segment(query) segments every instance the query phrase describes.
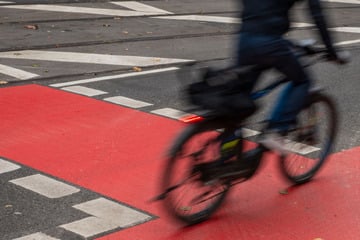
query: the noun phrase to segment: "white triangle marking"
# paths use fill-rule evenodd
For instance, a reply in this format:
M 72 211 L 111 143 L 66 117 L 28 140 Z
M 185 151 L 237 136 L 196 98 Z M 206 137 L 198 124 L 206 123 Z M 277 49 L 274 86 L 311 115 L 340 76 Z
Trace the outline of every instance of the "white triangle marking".
M 167 64 L 188 62 L 192 60 L 180 59 L 150 57 L 136 56 L 119 55 L 99 54 L 85 53 L 67 52 L 47 51 L 27 50 L 22 51 L 18 51 L 0 52 L 0 58 L 23 59 L 49 61 L 69 62 L 78 63 L 102 64 L 107 65 L 140 66 L 138 67 L 153 66 Z
M 26 10 L 34 10 L 45 11 L 62 12 L 73 13 L 94 14 L 98 15 L 119 16 L 125 16 L 123 17 L 132 16 L 138 16 L 155 15 L 164 14 L 158 12 L 154 13 L 150 12 L 141 12 L 129 10 L 111 9 L 96 8 L 80 7 L 66 6 L 58 5 L 54 5 L 48 4 L 50 5 L 40 4 L 35 4 L 33 5 L 18 5 L 0 6 L 3 8 L 21 9 Z
M 172 14 L 174 13 L 170 12 L 157 8 L 141 3 L 133 1 L 123 1 L 121 2 L 110 2 L 113 4 L 127 8 L 139 12 L 145 13 L 162 14 Z

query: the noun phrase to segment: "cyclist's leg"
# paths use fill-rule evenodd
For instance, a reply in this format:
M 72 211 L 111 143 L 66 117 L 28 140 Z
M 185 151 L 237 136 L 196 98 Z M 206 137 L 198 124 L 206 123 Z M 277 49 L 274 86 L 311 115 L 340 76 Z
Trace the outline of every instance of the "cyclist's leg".
M 269 128 L 276 130 L 285 130 L 290 127 L 291 123 L 295 121 L 297 113 L 301 110 L 307 96 L 310 85 L 310 78 L 293 52 L 288 41 L 278 36 L 273 36 L 254 34 L 245 33 L 240 35 L 239 40 L 238 61 L 238 65 L 261 65 L 275 68 L 285 75 L 290 81 L 289 85 L 284 89 L 277 102 L 270 117 Z M 254 75 L 253 84 L 248 87 L 252 88 L 254 86 L 259 75 Z
M 296 116 L 299 112 L 303 106 L 307 97 L 311 82 L 309 77 L 295 55 L 291 52 L 289 52 L 279 57 L 278 61 L 275 62 L 275 67 L 287 77 L 290 81 L 286 87 L 283 90 L 279 97 L 271 115 L 269 125 L 269 129 L 275 129 L 279 131 L 287 131 L 296 120 Z

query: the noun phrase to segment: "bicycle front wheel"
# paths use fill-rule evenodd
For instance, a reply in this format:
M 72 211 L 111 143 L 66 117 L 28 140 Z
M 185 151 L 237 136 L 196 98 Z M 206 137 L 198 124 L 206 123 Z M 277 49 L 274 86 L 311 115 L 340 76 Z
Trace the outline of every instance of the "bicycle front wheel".
M 162 189 L 166 191 L 166 195 L 164 202 L 167 211 L 176 219 L 188 225 L 199 223 L 208 219 L 220 206 L 228 192 L 230 187 L 230 181 L 215 179 L 206 180 L 203 172 L 199 171 L 200 167 L 209 164 L 216 163 L 220 157 L 221 131 L 210 123 L 199 123 L 190 126 L 183 132 L 175 142 L 170 153 L 164 172 L 162 183 Z M 239 142 L 238 146 L 240 149 L 241 145 Z
M 320 169 L 330 153 L 336 136 L 337 128 L 337 117 L 336 106 L 330 97 L 321 93 L 315 93 L 310 96 L 308 104 L 305 107 L 299 114 L 297 118 L 297 126 L 295 131 L 290 132 L 286 144 L 286 146 L 291 153 L 281 157 L 280 166 L 283 173 L 290 181 L 296 184 L 301 184 L 309 181 Z

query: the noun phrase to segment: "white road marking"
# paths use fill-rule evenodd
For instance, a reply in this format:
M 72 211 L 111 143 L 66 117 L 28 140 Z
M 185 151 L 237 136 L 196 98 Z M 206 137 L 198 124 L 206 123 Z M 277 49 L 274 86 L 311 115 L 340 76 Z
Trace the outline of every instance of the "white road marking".
M 360 0 L 323 0 L 321 1 L 332 2 L 341 3 L 356 4 L 360 4 Z
M 350 45 L 353 44 L 360 43 L 360 39 L 358 39 L 356 40 L 355 40 L 344 41 L 340 42 L 334 44 L 340 46 L 346 45 Z
M 136 100 L 129 98 L 121 96 L 117 96 L 113 97 L 106 98 L 103 100 L 110 102 L 120 105 L 129 107 L 134 108 L 140 108 L 153 105 L 153 104 L 137 100 Z
M 297 28 L 301 28 L 314 26 L 313 24 L 307 23 L 296 22 L 292 22 L 291 25 L 291 27 Z
M 242 22 L 240 18 L 228 17 L 219 16 L 201 15 L 180 15 L 178 16 L 162 16 L 150 17 L 153 18 L 162 19 L 177 20 L 181 20 L 198 21 L 211 22 L 226 23 L 235 24 L 239 24 Z M 294 22 L 293 24 L 292 22 L 292 27 L 300 28 L 313 26 L 313 24 L 308 23 L 304 23 Z
M 126 8 L 131 9 L 138 12 L 148 13 L 159 14 L 173 14 L 173 13 L 151 6 L 139 2 L 133 1 L 123 1 L 119 2 L 110 2 L 113 4 L 121 6 Z
M 184 116 L 189 115 L 189 113 L 186 113 L 182 111 L 171 108 L 163 108 L 161 109 L 157 109 L 150 112 L 159 115 L 164 116 L 175 119 L 178 119 Z
M 18 169 L 21 168 L 20 166 L 4 160 L 2 159 L 0 159 L 0 174 L 13 171 Z
M 59 12 L 74 13 L 91 14 L 111 16 L 121 16 L 125 17 L 132 16 L 140 16 L 155 15 L 159 15 L 163 13 L 158 12 L 154 13 L 150 12 L 140 12 L 128 10 L 113 9 L 93 8 L 81 7 L 65 6 L 61 5 L 43 4 L 35 4 L 31 5 L 18 5 L 0 6 L 3 8 L 19 9 L 26 10 L 31 10 L 48 11 Z
M 63 228 L 68 231 L 75 233 L 85 238 L 86 239 L 93 236 L 115 229 L 119 227 L 114 223 L 106 221 L 106 220 L 95 217 L 88 217 L 86 218 L 59 226 L 59 227 Z
M 239 18 L 227 17 L 215 16 L 197 15 L 183 15 L 179 16 L 169 16 L 151 17 L 153 18 L 164 19 L 177 20 L 181 20 L 200 21 L 210 22 L 227 23 L 234 23 L 236 24 L 241 23 L 241 19 Z
M 35 174 L 35 175 L 28 176 L 21 178 L 16 179 L 9 181 L 12 183 L 27 189 L 49 198 L 60 198 L 69 195 L 73 194 L 80 191 L 81 190 L 77 188 L 64 183 L 43 175 L 39 174 Z
M 6 75 L 11 76 L 18 79 L 25 80 L 33 78 L 40 76 L 39 75 L 25 71 L 11 67 L 4 65 L 0 64 L 0 73 Z
M 39 232 L 37 233 L 36 233 L 24 236 L 19 238 L 13 239 L 14 240 L 59 240 L 61 239 L 51 237 L 43 233 Z
M 100 198 L 76 205 L 73 206 L 73 207 L 86 213 L 93 216 L 70 223 L 59 226 L 84 237 L 90 237 L 113 229 L 122 227 L 123 228 L 128 227 L 145 222 L 151 219 L 151 216 L 128 207 L 106 199 L 104 198 Z
M 128 207 L 107 199 L 103 198 L 100 198 L 86 202 L 73 206 L 73 207 L 82 211 L 86 213 L 102 219 L 105 219 L 111 222 L 116 223 L 120 227 L 126 227 L 131 226 L 135 224 L 142 223 L 152 218 L 149 215 Z
M 88 96 L 95 96 L 105 94 L 107 94 L 108 93 L 100 90 L 99 90 L 86 87 L 80 86 L 72 86 L 68 87 L 60 88 L 63 90 Z
M 285 145 L 285 149 L 290 150 L 288 151 L 298 153 L 304 155 L 317 151 L 319 151 L 322 149 L 308 145 L 301 143 L 296 142 L 286 139 Z
M 180 68 L 174 67 L 171 67 L 167 68 L 151 70 L 150 70 L 139 72 L 134 72 L 121 74 L 94 78 L 78 80 L 68 82 L 53 84 L 49 86 L 56 87 L 61 87 L 73 85 L 88 83 L 95 82 L 111 80 L 116 79 L 120 79 L 125 78 L 138 76 L 156 73 L 179 70 L 178 69 Z
M 334 28 L 330 28 L 330 30 L 338 32 L 354 33 L 360 33 L 360 27 L 336 27 Z
M 254 136 L 259 135 L 261 132 L 253 130 L 246 128 L 242 128 L 242 135 L 245 139 L 246 138 Z
M 5 1 L 0 1 L 0 4 L 10 4 L 15 2 Z
M 163 58 L 152 57 L 134 56 L 121 55 L 99 54 L 87 53 L 67 52 L 49 51 L 27 50 L 22 51 L 18 51 L 0 52 L 0 58 L 19 59 L 39 60 L 48 61 L 68 62 L 77 63 L 84 63 L 97 64 L 112 65 L 135 66 L 141 67 L 148 66 L 177 63 L 189 62 L 190 60 L 183 59 Z

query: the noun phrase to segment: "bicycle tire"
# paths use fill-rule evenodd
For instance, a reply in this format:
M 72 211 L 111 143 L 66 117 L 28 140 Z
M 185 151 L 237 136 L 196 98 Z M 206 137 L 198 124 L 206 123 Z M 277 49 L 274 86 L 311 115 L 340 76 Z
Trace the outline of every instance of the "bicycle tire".
M 217 130 L 221 127 L 211 122 L 204 121 L 187 127 L 174 142 L 169 154 L 166 164 L 161 184 L 161 188 L 167 192 L 164 202 L 165 209 L 172 217 L 187 225 L 193 225 L 207 220 L 222 204 L 230 188 L 230 181 L 223 181 L 205 184 L 199 179 L 199 173 L 193 172 L 194 166 L 207 160 L 210 161 L 217 158 L 220 151 L 219 144 L 219 137 L 221 133 Z M 199 190 L 189 189 L 185 190 L 185 194 L 190 197 L 189 203 L 180 203 L 179 196 L 181 188 L 180 183 L 186 183 L 190 182 L 190 187 L 199 187 Z M 185 179 L 176 179 L 182 170 L 185 170 Z M 241 153 L 242 147 L 242 142 L 238 144 L 239 153 Z M 194 201 L 197 206 L 190 205 Z M 203 203 L 199 198 L 204 197 Z M 206 197 L 211 201 L 207 203 Z M 207 196 L 210 190 L 211 196 Z M 220 191 L 214 193 L 217 189 Z M 203 207 L 197 205 L 201 205 L 204 203 Z M 195 144 L 200 147 L 196 148 Z M 215 152 L 207 152 L 212 150 Z M 197 191 L 201 191 L 200 195 Z
M 298 137 L 292 142 L 297 145 L 298 152 L 281 156 L 280 165 L 282 172 L 288 180 L 295 184 L 302 184 L 310 181 L 319 170 L 320 170 L 331 151 L 337 132 L 337 115 L 336 106 L 332 98 L 327 95 L 320 92 L 317 92 L 310 95 L 308 102 L 298 115 L 296 131 L 292 134 Z M 320 143 L 321 133 L 325 137 L 324 142 Z M 296 173 L 290 170 L 290 166 L 295 166 Z M 323 120 L 319 119 L 323 114 L 327 114 Z M 302 114 L 308 117 L 305 119 L 300 119 Z M 320 108 L 324 108 L 325 112 L 321 112 Z M 308 169 L 307 167 L 310 161 L 310 166 Z M 298 132 L 302 130 L 302 134 Z M 300 149 L 302 153 L 298 153 Z M 307 143 L 312 141 L 312 144 Z M 305 152 L 304 149 L 308 149 Z

